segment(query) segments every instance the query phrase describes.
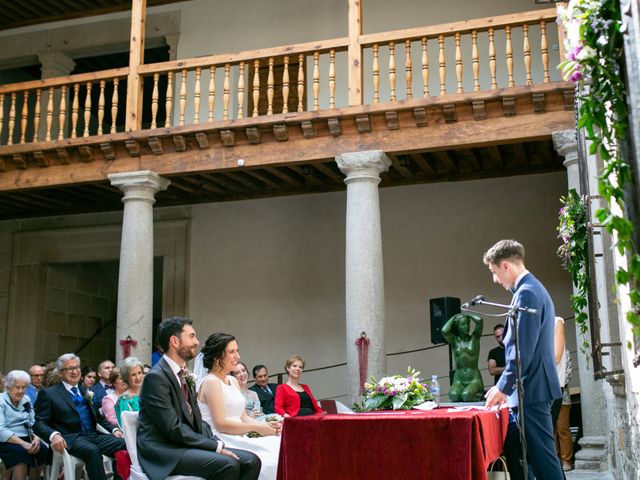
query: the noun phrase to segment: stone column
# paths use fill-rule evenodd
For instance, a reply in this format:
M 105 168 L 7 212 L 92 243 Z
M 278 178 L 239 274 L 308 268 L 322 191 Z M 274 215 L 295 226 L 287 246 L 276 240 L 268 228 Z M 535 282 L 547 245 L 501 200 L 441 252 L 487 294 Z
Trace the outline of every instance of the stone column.
M 577 470 L 604 470 L 607 466 L 607 431 L 605 410 L 606 404 L 602 383 L 595 380 L 593 374 L 593 365 L 579 348 L 585 340 L 591 344 L 590 329 L 583 335 L 576 324 L 576 343 L 578 347 L 577 354 L 583 430 L 583 436 L 579 442 L 582 448 L 575 456 L 575 465 Z M 578 144 L 575 130 L 567 130 L 552 133 L 553 143 L 558 154 L 565 157 L 564 165 L 567 169 L 568 181 L 568 189 L 575 189 L 580 194 L 580 177 L 578 159 Z
M 41 67 L 41 78 L 44 79 L 70 75 L 76 64 L 72 59 L 63 53 L 58 51 L 49 51 L 47 52 L 42 52 L 37 54 Z
M 374 376 L 378 378 L 387 374 L 386 361 L 385 315 L 383 265 L 378 185 L 380 181 L 380 173 L 388 170 L 391 163 L 383 151 L 377 150 L 341 154 L 336 159 L 339 168 L 346 176 L 345 182 L 347 187 L 346 238 L 346 326 L 348 393 L 351 401 L 357 401 L 359 397 L 359 370 L 358 351 L 355 343 L 364 331 L 370 340 L 368 360 L 368 377 Z
M 124 208 L 119 275 L 116 338 L 116 363 L 120 362 L 123 357 L 119 342 L 129 336 L 137 342 L 137 346 L 132 348 L 131 355 L 136 357 L 144 363 L 150 363 L 152 350 L 153 306 L 153 258 L 154 253 L 153 230 L 153 212 L 154 196 L 158 191 L 167 189 L 170 182 L 150 170 L 112 174 L 108 176 L 112 185 L 120 189 L 124 194 L 123 200 Z

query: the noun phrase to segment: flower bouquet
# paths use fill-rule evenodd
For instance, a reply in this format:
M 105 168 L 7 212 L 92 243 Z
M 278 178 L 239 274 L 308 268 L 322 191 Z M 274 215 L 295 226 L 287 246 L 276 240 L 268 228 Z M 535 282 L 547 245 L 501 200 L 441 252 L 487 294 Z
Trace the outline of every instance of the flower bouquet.
M 378 382 L 373 377 L 370 382 L 365 384 L 365 389 L 362 403 L 355 406 L 355 410 L 363 412 L 378 410 L 408 410 L 429 400 L 433 400 L 433 396 L 430 392 L 428 385 L 422 382 L 419 376 L 420 372 L 415 371 L 409 367 L 406 376 L 398 375 L 381 378 Z

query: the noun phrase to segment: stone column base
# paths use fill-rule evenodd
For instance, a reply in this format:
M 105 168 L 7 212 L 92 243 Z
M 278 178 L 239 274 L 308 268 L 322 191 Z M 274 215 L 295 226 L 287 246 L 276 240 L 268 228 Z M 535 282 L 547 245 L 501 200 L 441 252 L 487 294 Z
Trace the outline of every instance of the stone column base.
M 582 449 L 575 454 L 575 469 L 586 471 L 604 471 L 608 469 L 608 451 L 607 447 L 608 443 L 605 436 L 591 436 L 589 437 L 583 437 L 578 441 Z

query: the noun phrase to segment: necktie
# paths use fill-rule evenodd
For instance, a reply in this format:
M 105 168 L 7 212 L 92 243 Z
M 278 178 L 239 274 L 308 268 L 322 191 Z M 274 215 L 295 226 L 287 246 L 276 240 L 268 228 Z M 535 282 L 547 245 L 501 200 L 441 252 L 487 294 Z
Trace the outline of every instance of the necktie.
M 269 395 L 269 396 L 273 396 L 272 392 L 268 386 L 268 385 L 264 387 L 263 386 L 263 391 Z
M 192 414 L 192 408 L 189 399 L 189 391 L 188 393 L 189 387 L 186 381 L 186 377 L 188 373 L 187 369 L 183 366 L 178 373 L 180 380 L 181 392 L 184 400 L 188 408 L 190 414 Z
M 83 400 L 83 398 L 78 389 L 77 386 L 73 386 L 71 390 L 73 398 L 74 404 L 78 407 L 82 404 Z

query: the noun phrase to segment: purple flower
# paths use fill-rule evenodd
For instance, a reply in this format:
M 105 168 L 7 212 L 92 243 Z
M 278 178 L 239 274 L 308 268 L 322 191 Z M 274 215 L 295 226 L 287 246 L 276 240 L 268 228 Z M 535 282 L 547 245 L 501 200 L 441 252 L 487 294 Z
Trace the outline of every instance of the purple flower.
M 576 82 L 582 79 L 582 73 L 578 70 L 577 70 L 570 76 L 569 80 L 573 82 Z

